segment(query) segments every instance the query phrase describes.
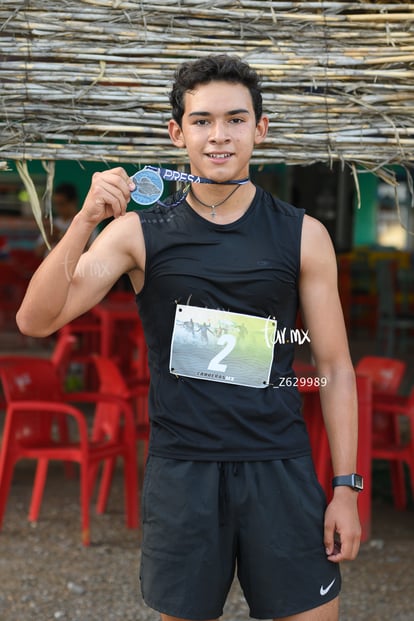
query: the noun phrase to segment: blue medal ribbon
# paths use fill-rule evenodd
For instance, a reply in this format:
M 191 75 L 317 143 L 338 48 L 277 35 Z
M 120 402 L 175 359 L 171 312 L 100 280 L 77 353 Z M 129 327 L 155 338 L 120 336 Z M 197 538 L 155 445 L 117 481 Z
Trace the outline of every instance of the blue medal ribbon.
M 163 193 L 164 187 L 163 180 L 190 184 L 191 183 L 202 183 L 222 185 L 243 185 L 249 182 L 249 176 L 243 179 L 220 182 L 213 181 L 213 180 L 188 173 L 165 168 L 147 165 L 142 169 L 136 172 L 130 179 L 135 183 L 135 188 L 131 193 L 131 197 L 137 204 L 144 205 L 150 205 L 158 202 Z M 185 191 L 182 197 L 186 195 Z
M 149 165 L 142 170 L 151 170 L 157 173 L 163 180 L 187 183 L 202 183 L 222 185 L 243 185 L 249 182 L 250 178 L 248 177 L 238 180 L 230 180 L 222 182 L 217 182 L 213 180 L 188 173 Z

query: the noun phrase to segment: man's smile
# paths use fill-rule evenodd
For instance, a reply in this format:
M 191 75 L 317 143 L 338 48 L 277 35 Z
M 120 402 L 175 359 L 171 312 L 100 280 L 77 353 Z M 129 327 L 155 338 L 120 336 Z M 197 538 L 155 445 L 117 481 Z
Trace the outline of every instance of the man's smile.
M 222 160 L 230 158 L 232 155 L 232 153 L 231 153 L 225 152 L 227 153 L 207 153 L 206 155 L 211 159 L 217 159 Z

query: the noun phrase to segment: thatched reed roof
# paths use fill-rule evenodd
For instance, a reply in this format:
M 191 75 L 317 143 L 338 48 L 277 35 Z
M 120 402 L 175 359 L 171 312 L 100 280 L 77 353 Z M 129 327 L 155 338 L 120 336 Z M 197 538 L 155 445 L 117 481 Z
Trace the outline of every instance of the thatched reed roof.
M 143 0 L 2 0 L 0 7 L 0 159 L 86 160 L 143 163 L 180 163 L 187 160 L 185 154 L 171 146 L 165 127 L 169 117 L 168 92 L 173 69 L 182 61 L 214 52 L 235 53 L 250 62 L 263 76 L 265 110 L 271 117 L 271 130 L 266 143 L 255 150 L 254 163 L 279 162 L 306 164 L 339 160 L 375 169 L 391 163 L 405 163 L 414 160 L 414 2 L 324 1 L 287 2 L 268 0 L 167 0 L 147 2 Z

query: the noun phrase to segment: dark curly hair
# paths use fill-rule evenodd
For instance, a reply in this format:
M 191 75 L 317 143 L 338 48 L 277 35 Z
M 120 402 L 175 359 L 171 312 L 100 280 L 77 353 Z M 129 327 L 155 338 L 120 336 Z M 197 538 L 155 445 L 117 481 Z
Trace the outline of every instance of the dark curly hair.
M 185 62 L 178 67 L 174 75 L 174 82 L 169 97 L 173 119 L 181 126 L 184 109 L 184 96 L 186 92 L 194 90 L 199 85 L 208 83 L 212 81 L 223 81 L 243 85 L 250 91 L 255 115 L 256 123 L 258 123 L 262 115 L 262 93 L 259 75 L 248 64 L 237 57 L 224 54 L 210 55 L 193 61 Z

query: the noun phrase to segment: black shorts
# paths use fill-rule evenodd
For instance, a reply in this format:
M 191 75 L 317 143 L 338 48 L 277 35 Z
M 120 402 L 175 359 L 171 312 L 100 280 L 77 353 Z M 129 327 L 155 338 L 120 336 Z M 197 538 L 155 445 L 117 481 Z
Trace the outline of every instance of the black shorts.
M 324 604 L 339 595 L 341 580 L 339 566 L 327 560 L 323 540 L 323 528 L 326 500 L 315 474 L 311 457 L 259 462 L 203 462 L 168 459 L 150 456 L 146 469 L 142 498 L 143 536 L 141 570 L 140 576 L 143 597 L 147 605 L 164 614 L 194 620 L 216 619 L 222 615 L 224 604 L 236 571 L 252 617 L 260 619 L 269 619 L 297 614 Z

